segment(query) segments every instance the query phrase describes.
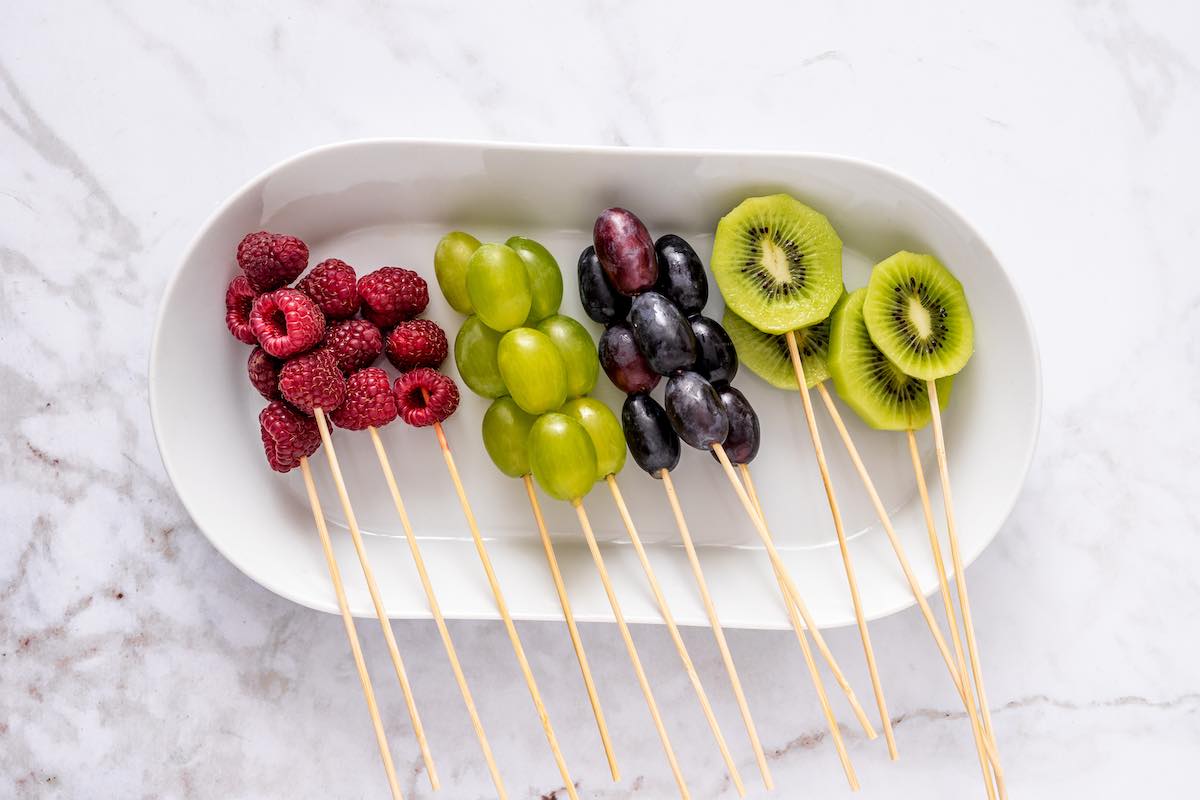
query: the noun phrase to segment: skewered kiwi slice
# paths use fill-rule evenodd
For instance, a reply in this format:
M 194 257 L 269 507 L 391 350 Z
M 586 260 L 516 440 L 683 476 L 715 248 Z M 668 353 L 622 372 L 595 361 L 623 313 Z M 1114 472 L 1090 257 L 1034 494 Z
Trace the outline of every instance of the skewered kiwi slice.
M 827 317 L 842 292 L 842 242 L 825 216 L 785 194 L 748 198 L 721 219 L 716 230 L 711 267 L 727 306 L 759 330 L 779 334 L 816 324 Z
M 774 387 L 797 391 L 795 375 L 785 337 L 760 331 L 726 307 L 722 324 L 732 340 L 741 363 Z M 830 377 L 826 359 L 829 342 L 830 323 L 828 319 L 817 324 L 794 331 L 809 389 Z
M 955 374 L 963 368 L 973 352 L 973 323 L 961 283 L 934 256 L 901 251 L 875 266 L 867 287 L 863 313 L 871 339 L 887 358 L 909 375 L 924 380 L 931 380 Z
M 871 340 L 864 317 L 864 304 L 869 289 L 863 288 L 844 296 L 835 308 L 831 318 L 828 364 L 835 388 L 841 398 L 871 427 L 884 430 L 905 430 L 922 428 L 931 418 L 926 381 L 908 375 L 882 353 Z M 953 378 L 945 377 L 937 381 L 939 404 L 943 409 L 949 400 Z

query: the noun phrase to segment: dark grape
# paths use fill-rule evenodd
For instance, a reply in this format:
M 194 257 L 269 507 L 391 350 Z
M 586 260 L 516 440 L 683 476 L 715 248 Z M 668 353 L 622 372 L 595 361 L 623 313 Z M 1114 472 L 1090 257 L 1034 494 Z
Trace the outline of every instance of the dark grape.
M 702 263 L 692 247 L 682 237 L 668 233 L 657 240 L 655 247 L 659 273 L 655 289 L 674 301 L 686 315 L 699 314 L 703 309 L 708 299 L 708 282 Z
M 653 369 L 661 375 L 670 375 L 680 370 L 690 368 L 696 360 L 696 341 L 690 325 L 684 315 L 674 303 L 662 295 L 655 292 L 645 292 L 634 299 L 629 317 L 636 343 Z
M 628 448 L 638 466 L 655 478 L 661 478 L 661 470 L 670 471 L 677 465 L 681 454 L 680 441 L 672 427 L 665 410 L 647 394 L 634 394 L 627 397 L 622 409 L 621 420 Z
M 756 457 L 761 441 L 761 432 L 758 416 L 744 395 L 737 389 L 727 384 L 719 384 L 714 386 L 720 398 L 729 422 L 729 431 L 723 445 L 728 457 L 733 464 L 748 464 Z M 712 457 L 717 458 L 715 452 Z
M 598 216 L 593 229 L 593 241 L 597 255 L 612 285 L 622 294 L 632 296 L 653 288 L 658 277 L 658 269 L 653 242 L 644 224 L 630 211 L 616 207 L 607 209 Z
M 739 363 L 736 349 L 732 340 L 721 324 L 710 318 L 700 315 L 695 315 L 689 319 L 697 344 L 697 357 L 693 369 L 714 383 L 722 381 L 731 381 L 737 373 Z
M 629 298 L 617 292 L 610 283 L 593 247 L 589 246 L 581 253 L 578 263 L 578 284 L 581 302 L 586 314 L 593 320 L 602 324 L 611 324 L 625 319 L 629 312 L 631 302 Z
M 682 440 L 697 449 L 708 450 L 715 444 L 724 443 L 729 431 L 729 421 L 721 400 L 711 383 L 697 373 L 685 371 L 671 377 L 668 381 L 665 392 L 665 408 L 672 427 Z
M 606 329 L 599 341 L 598 350 L 600 363 L 613 384 L 627 394 L 631 394 L 651 391 L 658 383 L 661 377 L 652 368 L 646 358 L 637 347 L 632 329 L 627 322 L 619 322 Z

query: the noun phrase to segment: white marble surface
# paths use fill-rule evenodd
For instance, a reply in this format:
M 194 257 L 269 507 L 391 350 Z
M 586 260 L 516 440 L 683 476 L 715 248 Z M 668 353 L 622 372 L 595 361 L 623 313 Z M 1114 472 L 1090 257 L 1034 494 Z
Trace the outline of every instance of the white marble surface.
M 1044 427 L 1036 463 L 1013 518 L 969 573 L 998 735 L 1014 798 L 1186 797 L 1196 791 L 1184 767 L 1200 749 L 1198 470 L 1200 451 L 1200 280 L 1196 207 L 1200 121 L 1199 11 L 1188 3 L 1011 3 L 990 12 L 957 4 L 732 4 L 707 13 L 690 4 L 550 4 L 501 11 L 498 4 L 294 4 L 50 3 L 16 0 L 0 10 L 0 666 L 0 797 L 384 797 L 385 787 L 339 620 L 294 606 L 257 587 L 225 562 L 191 524 L 164 477 L 148 422 L 145 377 L 150 328 L 162 286 L 191 235 L 217 202 L 266 165 L 314 145 L 348 138 L 393 135 L 656 146 L 805 149 L 867 157 L 913 175 L 956 203 L 989 239 L 1025 295 L 1038 328 L 1046 376 Z M 912 610 L 872 625 L 903 760 L 846 728 L 865 798 L 982 796 L 965 725 L 918 614 Z M 674 792 L 615 629 L 593 624 L 583 629 L 626 776 L 610 783 L 562 626 L 521 625 L 583 798 L 670 797 Z M 838 797 L 847 793 L 793 640 L 786 633 L 730 633 L 783 797 Z M 513 798 L 565 796 L 498 624 L 452 625 Z M 430 623 L 395 625 L 409 660 L 449 799 L 493 796 Z M 663 630 L 635 631 L 697 799 L 734 797 Z M 408 797 L 430 797 L 377 628 L 361 626 Z M 762 794 L 709 635 L 686 632 L 754 797 Z M 864 696 L 867 684 L 852 630 L 829 636 Z

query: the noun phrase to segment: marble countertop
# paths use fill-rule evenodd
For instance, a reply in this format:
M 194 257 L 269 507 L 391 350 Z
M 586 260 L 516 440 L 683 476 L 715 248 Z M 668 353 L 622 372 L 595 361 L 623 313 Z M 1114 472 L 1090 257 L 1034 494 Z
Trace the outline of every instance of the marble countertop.
M 159 295 L 184 247 L 215 205 L 263 167 L 317 144 L 376 135 L 647 146 L 814 150 L 866 157 L 916 177 L 956 204 L 990 241 L 1027 300 L 1039 334 L 1046 381 L 1042 437 L 1029 482 L 1007 526 L 968 573 L 999 743 L 1014 798 L 1181 797 L 1196 791 L 1183 765 L 1200 751 L 1200 581 L 1200 472 L 1200 247 L 1194 190 L 1200 176 L 1200 61 L 1193 55 L 1200 10 L 1181 3 L 1019 2 L 994 11 L 961 4 L 737 4 L 706 14 L 693 4 L 472 5 L 349 3 L 335 13 L 319 4 L 6 3 L 0 34 L 0 441 L 0 797 L 383 797 L 386 790 L 340 621 L 277 598 L 230 567 L 191 523 L 166 480 L 153 440 L 146 403 L 146 359 Z M 845 729 L 866 798 L 982 797 L 977 766 L 960 710 L 914 609 L 871 625 L 903 759 Z M 611 784 L 561 625 L 520 625 L 584 798 L 673 797 L 673 787 L 634 683 L 607 682 L 605 708 L 624 760 L 624 780 Z M 804 670 L 789 633 L 730 631 L 748 693 L 780 787 L 773 797 L 842 797 L 847 791 L 817 705 L 778 677 Z M 513 798 L 565 797 L 498 624 L 451 623 Z M 426 706 L 456 711 L 426 716 L 448 799 L 493 796 L 430 622 L 396 622 L 401 650 L 440 656 L 408 665 Z M 697 800 L 735 797 L 698 716 L 673 734 Z M 691 704 L 689 685 L 661 628 L 634 631 L 663 706 Z M 397 691 L 381 697 L 407 798 L 431 797 Z M 589 624 L 583 631 L 599 681 L 627 665 L 615 627 Z M 685 630 L 706 684 L 724 681 L 711 636 Z M 390 664 L 377 628 L 360 626 L 372 674 L 386 676 Z M 753 798 L 762 796 L 747 747 L 736 747 Z M 857 652 L 853 630 L 829 634 L 836 652 Z M 737 709 L 723 692 L 716 713 L 734 731 Z M 851 681 L 867 686 L 860 659 L 853 659 Z

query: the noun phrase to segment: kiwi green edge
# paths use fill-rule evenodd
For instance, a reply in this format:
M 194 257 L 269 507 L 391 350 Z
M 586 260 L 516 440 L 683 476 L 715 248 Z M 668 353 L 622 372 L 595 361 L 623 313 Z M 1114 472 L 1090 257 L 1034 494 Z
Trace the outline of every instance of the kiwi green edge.
M 733 342 L 741 363 L 773 387 L 791 391 L 799 391 L 785 336 L 760 331 L 726 306 L 722 321 L 723 326 Z M 827 361 L 830 322 L 828 318 L 814 325 L 796 330 L 795 334 L 808 388 L 812 388 L 830 377 Z

